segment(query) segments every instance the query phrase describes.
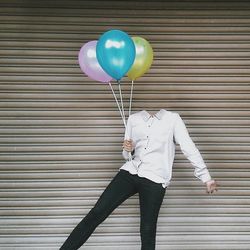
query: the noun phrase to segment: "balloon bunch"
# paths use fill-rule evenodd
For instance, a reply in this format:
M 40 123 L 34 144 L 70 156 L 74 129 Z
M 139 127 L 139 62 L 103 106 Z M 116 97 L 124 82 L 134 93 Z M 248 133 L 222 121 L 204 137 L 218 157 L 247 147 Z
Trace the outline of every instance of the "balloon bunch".
M 121 85 L 121 78 L 126 75 L 131 81 L 130 101 L 129 108 L 129 116 L 131 112 L 132 97 L 134 81 L 145 73 L 151 66 L 153 59 L 153 50 L 148 41 L 141 37 L 131 37 L 126 33 L 120 30 L 110 30 L 101 35 L 98 41 L 91 41 L 82 46 L 78 55 L 78 60 L 81 70 L 92 79 L 104 83 L 108 83 L 116 102 L 125 127 L 126 129 L 126 120 L 122 96 Z M 111 82 L 114 78 L 117 82 L 119 90 L 121 108 L 117 98 L 112 86 Z

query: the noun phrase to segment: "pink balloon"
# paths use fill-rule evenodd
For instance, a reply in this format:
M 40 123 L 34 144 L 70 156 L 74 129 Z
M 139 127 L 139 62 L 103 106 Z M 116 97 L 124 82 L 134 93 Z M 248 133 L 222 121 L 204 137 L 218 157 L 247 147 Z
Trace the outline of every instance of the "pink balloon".
M 97 41 L 95 40 L 96 41 L 91 41 L 83 45 L 80 50 L 78 56 L 78 60 L 81 70 L 88 76 L 92 79 L 97 81 L 106 83 L 111 81 L 112 77 L 107 74 L 102 68 L 99 63 L 96 57 L 96 47 Z

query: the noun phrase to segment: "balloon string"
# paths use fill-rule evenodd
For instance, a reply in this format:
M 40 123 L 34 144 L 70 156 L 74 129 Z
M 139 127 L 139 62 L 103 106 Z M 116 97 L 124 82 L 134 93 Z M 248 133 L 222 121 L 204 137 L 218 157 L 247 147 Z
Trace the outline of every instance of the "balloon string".
M 131 113 L 131 111 L 132 100 L 133 86 L 134 82 L 132 79 L 131 90 L 130 95 L 130 99 L 129 112 L 129 117 Z
M 126 121 L 126 118 L 124 110 L 123 102 L 121 88 L 121 83 L 119 79 L 118 84 L 119 89 L 121 104 L 123 113 L 124 121 Z M 129 161 L 132 161 L 132 156 L 130 151 L 129 154 Z M 124 127 L 127 128 L 127 126 Z M 129 139 L 131 139 L 130 137 Z
M 120 112 L 121 117 L 123 121 L 125 129 L 126 129 L 126 124 L 125 120 L 123 116 L 123 114 L 121 110 L 120 106 L 115 93 L 113 89 L 112 85 L 109 81 L 109 85 L 113 94 L 114 97 L 118 108 Z
M 121 88 L 121 84 L 119 79 L 118 84 L 120 97 L 122 110 L 124 118 L 125 121 L 126 119 L 126 118 L 124 110 L 123 102 Z
M 114 91 L 111 83 L 109 81 L 109 85 L 110 87 L 116 102 L 118 108 L 120 112 L 120 114 L 124 124 L 125 130 L 127 129 L 127 125 L 125 119 L 125 117 L 124 117 L 122 112 L 118 101 L 116 95 Z M 129 154 L 129 161 L 132 161 L 132 155 L 130 151 Z

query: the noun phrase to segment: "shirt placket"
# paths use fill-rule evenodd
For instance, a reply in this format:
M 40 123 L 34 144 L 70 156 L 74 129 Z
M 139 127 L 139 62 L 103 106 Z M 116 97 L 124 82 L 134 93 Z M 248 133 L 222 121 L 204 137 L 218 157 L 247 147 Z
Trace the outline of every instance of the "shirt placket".
M 148 149 L 150 136 L 152 127 L 154 121 L 154 117 L 150 117 L 148 121 L 147 120 L 146 129 L 146 137 L 147 139 L 145 144 L 143 150 L 144 151 L 142 155 L 141 153 L 140 160 L 140 161 L 138 165 L 138 169 L 136 170 L 138 170 L 140 166 L 143 162 L 143 158 L 145 154 L 146 154 Z

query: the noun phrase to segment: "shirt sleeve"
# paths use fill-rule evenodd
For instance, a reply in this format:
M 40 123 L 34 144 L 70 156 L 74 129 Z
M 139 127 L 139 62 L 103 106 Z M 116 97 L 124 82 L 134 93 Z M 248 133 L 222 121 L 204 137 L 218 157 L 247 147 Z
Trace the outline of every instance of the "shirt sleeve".
M 176 143 L 180 145 L 181 150 L 186 157 L 191 163 L 194 167 L 195 168 L 194 173 L 194 175 L 204 183 L 212 179 L 207 168 L 199 151 L 192 140 L 189 135 L 189 133 L 185 125 L 185 124 L 179 114 L 177 112 L 177 117 L 175 122 L 174 131 L 174 138 Z
M 127 139 L 125 140 L 131 139 L 132 126 L 131 123 L 131 116 L 129 116 L 127 121 L 126 128 L 124 136 L 124 140 Z M 122 155 L 125 160 L 128 160 L 129 158 L 129 152 L 128 152 L 124 149 L 123 148 Z M 134 149 L 131 153 L 132 157 L 133 156 L 135 151 Z

